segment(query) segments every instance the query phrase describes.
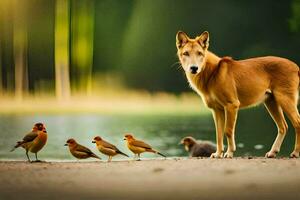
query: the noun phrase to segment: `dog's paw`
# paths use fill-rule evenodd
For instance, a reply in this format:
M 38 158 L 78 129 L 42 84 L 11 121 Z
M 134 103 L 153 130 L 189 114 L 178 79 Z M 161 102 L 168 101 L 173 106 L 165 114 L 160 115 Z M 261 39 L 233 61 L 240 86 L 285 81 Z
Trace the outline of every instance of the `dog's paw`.
M 212 153 L 210 157 L 211 158 L 222 158 L 223 157 L 223 153 L 215 152 L 216 153 Z
M 224 156 L 224 158 L 233 158 L 233 152 L 231 152 L 227 151 Z
M 294 151 L 290 154 L 290 158 L 299 158 L 299 152 Z
M 266 153 L 265 157 L 268 158 L 276 158 L 277 152 L 270 151 Z

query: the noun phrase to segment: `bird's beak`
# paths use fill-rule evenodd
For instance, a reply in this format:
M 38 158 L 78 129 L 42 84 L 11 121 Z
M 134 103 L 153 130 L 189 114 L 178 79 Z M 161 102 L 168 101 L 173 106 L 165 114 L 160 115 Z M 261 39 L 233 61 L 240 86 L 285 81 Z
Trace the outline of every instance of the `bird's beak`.
M 68 146 L 67 142 L 65 145 L 64 143 L 64 146 Z
M 177 144 L 180 145 L 185 144 L 183 143 L 185 142 L 181 141 Z
M 93 140 L 92 143 L 96 143 L 97 142 Z

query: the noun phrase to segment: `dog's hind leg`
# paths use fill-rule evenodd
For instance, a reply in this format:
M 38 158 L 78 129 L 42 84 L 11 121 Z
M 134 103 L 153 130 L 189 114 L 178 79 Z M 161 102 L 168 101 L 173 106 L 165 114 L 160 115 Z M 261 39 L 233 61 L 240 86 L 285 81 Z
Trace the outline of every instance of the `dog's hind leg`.
M 297 94 L 291 94 L 283 96 L 281 96 L 280 101 L 280 105 L 290 120 L 292 124 L 295 129 L 295 135 L 296 133 L 295 140 L 295 145 L 294 150 L 290 155 L 290 157 L 297 158 L 299 157 L 300 149 L 300 118 L 299 113 L 297 107 L 298 92 L 297 90 Z
M 265 102 L 265 106 L 273 119 L 277 126 L 278 131 L 277 136 L 274 142 L 270 151 L 266 153 L 266 157 L 269 158 L 275 158 L 277 153 L 281 150 L 280 149 L 288 128 L 288 126 L 284 117 L 284 115 L 282 109 L 278 104 L 273 96 L 271 96 L 267 98 Z

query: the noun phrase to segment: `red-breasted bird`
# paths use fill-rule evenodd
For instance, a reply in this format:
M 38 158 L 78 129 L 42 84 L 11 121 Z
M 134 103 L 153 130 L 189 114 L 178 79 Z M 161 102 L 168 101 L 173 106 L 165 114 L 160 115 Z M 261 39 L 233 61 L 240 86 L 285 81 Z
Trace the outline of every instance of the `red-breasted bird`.
M 101 137 L 97 136 L 96 136 L 92 142 L 92 143 L 96 143 L 96 145 L 99 151 L 104 154 L 108 156 L 109 156 L 108 161 L 109 163 L 112 159 L 112 157 L 118 154 L 125 155 L 123 156 L 129 157 L 128 155 L 120 151 L 117 147 L 102 139 Z
M 26 151 L 26 155 L 29 162 L 31 162 L 31 161 L 28 155 L 28 151 L 35 153 L 36 161 L 37 162 L 41 161 L 39 160 L 38 159 L 37 154 L 45 145 L 47 141 L 47 133 L 45 125 L 42 123 L 35 123 L 31 131 L 27 134 L 25 136 L 22 141 L 18 141 L 17 143 L 11 151 L 13 151 L 17 148 L 19 147 L 23 147 Z
M 156 150 L 152 149 L 152 147 L 148 144 L 140 140 L 136 140 L 133 136 L 132 134 L 126 134 L 124 138 L 127 142 L 127 146 L 135 155 L 135 157 L 138 156 L 138 160 L 140 160 L 140 154 L 146 152 L 151 152 L 157 154 L 161 156 L 166 157 L 166 156 Z
M 71 138 L 72 139 L 68 139 L 65 145 L 66 146 L 68 146 L 71 154 L 75 157 L 79 159 L 84 159 L 92 157 L 99 159 L 102 159 L 95 154 L 88 148 L 79 144 L 73 139 Z

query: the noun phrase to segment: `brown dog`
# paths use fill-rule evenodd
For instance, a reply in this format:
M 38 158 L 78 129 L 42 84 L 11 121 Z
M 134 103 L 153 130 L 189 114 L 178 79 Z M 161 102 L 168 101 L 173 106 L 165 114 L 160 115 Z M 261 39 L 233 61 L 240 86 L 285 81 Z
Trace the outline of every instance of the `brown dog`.
M 278 134 L 270 151 L 266 153 L 266 157 L 275 157 L 279 151 L 288 127 L 283 113 L 287 115 L 296 131 L 295 148 L 289 157 L 299 157 L 300 147 L 300 117 L 297 109 L 299 82 L 299 67 L 293 62 L 283 58 L 270 56 L 247 59 L 238 61 L 228 57 L 221 58 L 208 51 L 209 43 L 209 33 L 206 31 L 194 39 L 190 39 L 185 33 L 180 31 L 176 37 L 177 53 L 180 61 L 190 85 L 201 97 L 206 106 L 212 110 L 216 128 L 216 134 L 217 148 L 216 152 L 211 155 L 212 158 L 219 158 L 223 157 L 223 133 L 227 136 L 228 148 L 224 156 L 231 159 L 236 148 L 235 141 L 235 128 L 238 111 L 239 109 L 255 105 L 263 102 L 278 127 Z

